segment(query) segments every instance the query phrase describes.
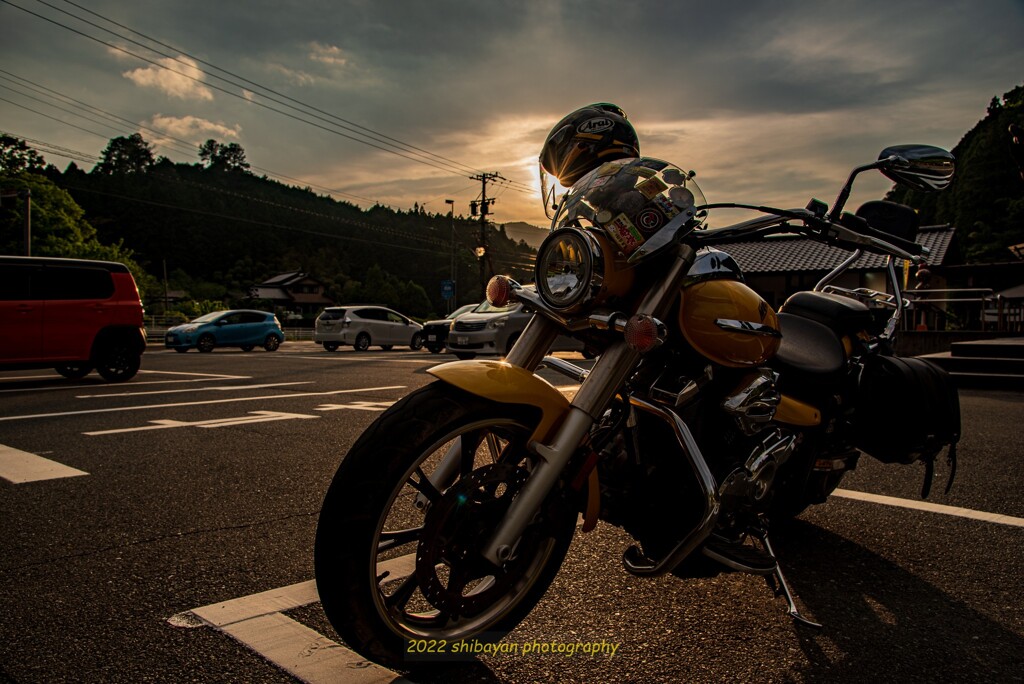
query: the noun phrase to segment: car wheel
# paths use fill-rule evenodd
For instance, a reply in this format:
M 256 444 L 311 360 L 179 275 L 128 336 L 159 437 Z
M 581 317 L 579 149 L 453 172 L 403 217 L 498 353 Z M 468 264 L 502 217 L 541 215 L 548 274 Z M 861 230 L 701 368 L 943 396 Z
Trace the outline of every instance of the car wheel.
M 281 341 L 276 335 L 268 335 L 266 338 L 263 346 L 266 351 L 271 352 L 276 351 L 280 347 Z
M 199 352 L 206 353 L 212 352 L 216 345 L 215 338 L 209 334 L 204 334 L 196 341 L 196 347 Z
M 324 342 L 323 345 L 324 349 L 329 352 L 333 352 L 337 350 L 339 346 L 339 344 L 335 342 Z
M 358 351 L 365 351 L 369 348 L 371 340 L 369 335 L 365 333 L 360 333 L 357 337 L 354 344 L 354 348 Z
M 472 359 L 476 357 L 476 353 L 460 352 L 454 352 L 454 354 L 458 359 L 463 360 L 468 360 Z
M 188 349 L 187 347 L 178 347 L 174 349 L 176 350 L 175 351 L 179 353 L 185 353 L 189 350 Z
M 123 382 L 131 379 L 136 375 L 141 365 L 141 352 L 130 343 L 115 340 L 107 344 L 99 353 L 96 365 L 97 371 L 107 382 Z
M 442 350 L 444 346 L 436 345 L 427 345 L 426 347 L 431 353 L 435 354 L 439 354 Z
M 240 347 L 243 352 L 251 352 L 255 347 L 255 345 L 244 345 Z
M 412 337 L 410 344 L 410 349 L 415 351 L 420 350 L 423 346 L 423 335 L 417 331 Z
M 58 373 L 66 378 L 74 380 L 80 379 L 89 374 L 93 370 L 92 366 L 84 364 L 65 364 L 54 368 Z

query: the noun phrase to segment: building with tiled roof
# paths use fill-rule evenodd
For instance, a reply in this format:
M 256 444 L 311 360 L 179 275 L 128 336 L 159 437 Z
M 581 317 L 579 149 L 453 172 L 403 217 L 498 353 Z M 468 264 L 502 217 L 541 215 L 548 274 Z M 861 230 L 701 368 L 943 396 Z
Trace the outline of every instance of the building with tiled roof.
M 318 280 L 302 272 L 291 272 L 276 276 L 250 288 L 250 294 L 253 298 L 271 301 L 278 310 L 284 311 L 309 317 L 314 315 L 324 307 L 334 305 L 333 301 L 324 295 L 324 285 Z
M 776 309 L 794 292 L 811 289 L 823 277 L 839 265 L 850 255 L 850 251 L 822 243 L 797 235 L 775 235 L 758 240 L 736 242 L 717 246 L 735 259 L 743 271 L 749 285 L 761 294 Z M 927 264 L 932 277 L 929 287 L 941 288 L 945 281 L 944 268 L 959 262 L 960 258 L 953 244 L 955 229 L 952 225 L 921 227 L 915 240 L 929 249 Z M 890 291 L 885 274 L 886 257 L 865 252 L 845 274 L 832 283 L 838 286 L 853 289 L 862 287 L 884 292 Z M 915 286 L 915 269 L 907 269 L 906 283 L 910 289 Z M 904 268 L 903 260 L 896 260 L 895 266 L 900 273 Z

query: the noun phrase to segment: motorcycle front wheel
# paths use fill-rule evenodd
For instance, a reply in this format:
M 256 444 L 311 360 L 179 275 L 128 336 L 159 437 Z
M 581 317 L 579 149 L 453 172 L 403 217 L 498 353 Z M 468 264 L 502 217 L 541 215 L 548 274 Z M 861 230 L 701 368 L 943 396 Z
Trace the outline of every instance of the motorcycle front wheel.
M 317 528 L 314 554 L 317 588 L 325 614 L 343 640 L 363 656 L 387 666 L 414 670 L 419 665 L 410 653 L 414 644 L 429 640 L 450 644 L 463 640 L 496 641 L 518 624 L 541 598 L 561 566 L 575 530 L 577 511 L 557 490 L 527 528 L 508 561 L 498 568 L 479 553 L 527 478 L 536 458 L 525 447 L 541 415 L 535 407 L 492 402 L 439 382 L 418 390 L 390 408 L 358 439 L 339 468 L 324 499 Z M 437 469 L 443 460 L 456 465 L 447 476 Z

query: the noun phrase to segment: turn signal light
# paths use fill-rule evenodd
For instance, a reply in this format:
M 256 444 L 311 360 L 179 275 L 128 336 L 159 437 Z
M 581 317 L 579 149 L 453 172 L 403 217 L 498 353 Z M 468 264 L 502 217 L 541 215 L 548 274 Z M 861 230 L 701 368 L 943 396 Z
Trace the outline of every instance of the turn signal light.
M 514 288 L 513 281 L 506 276 L 497 275 L 491 278 L 486 287 L 486 298 L 491 305 L 497 307 L 504 307 L 513 301 L 513 292 Z
M 660 345 L 663 341 L 665 336 L 665 327 L 661 322 L 650 316 L 643 314 L 636 314 L 627 321 L 624 331 L 624 337 L 629 347 L 639 352 L 644 353 L 648 352 Z

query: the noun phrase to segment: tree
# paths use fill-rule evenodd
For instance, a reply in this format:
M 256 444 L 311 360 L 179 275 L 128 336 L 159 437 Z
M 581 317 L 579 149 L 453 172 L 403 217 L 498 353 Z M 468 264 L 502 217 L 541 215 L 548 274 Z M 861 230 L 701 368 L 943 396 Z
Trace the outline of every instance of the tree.
M 199 147 L 199 158 L 208 168 L 213 169 L 230 171 L 234 170 L 246 171 L 251 167 L 247 161 L 244 149 L 237 143 L 222 144 L 210 138 Z
M 101 154 L 101 159 L 94 169 L 95 172 L 108 175 L 142 173 L 150 169 L 154 163 L 154 157 L 151 146 L 142 138 L 141 134 L 135 133 L 127 137 L 123 136 L 111 139 Z
M 51 256 L 114 261 L 123 263 L 129 267 L 141 292 L 155 291 L 157 282 L 132 259 L 132 251 L 124 246 L 121 240 L 111 245 L 102 244 L 98 239 L 95 228 L 84 219 L 84 211 L 68 193 L 43 176 L 25 173 L 15 174 L 0 174 L 0 185 L 6 188 L 31 191 L 32 254 L 36 256 Z M 19 203 L 9 208 L 5 205 L 0 212 L 0 253 L 19 253 L 24 213 L 23 205 Z
M 5 134 L 0 134 L 0 173 L 16 173 L 20 172 L 41 173 L 45 168 L 45 160 L 38 152 L 27 145 L 24 140 Z
M 986 117 L 969 130 L 952 151 L 956 161 L 956 176 L 948 189 L 940 193 L 926 193 L 897 186 L 888 195 L 889 199 L 911 206 L 919 211 L 922 225 L 949 224 L 956 226 L 958 239 L 968 262 L 977 263 L 1005 261 L 1011 258 L 1009 247 L 1024 242 L 1024 180 L 1014 157 L 1013 127 L 1024 126 L 1024 86 L 1019 86 L 998 98 L 993 98 L 988 107 Z

